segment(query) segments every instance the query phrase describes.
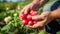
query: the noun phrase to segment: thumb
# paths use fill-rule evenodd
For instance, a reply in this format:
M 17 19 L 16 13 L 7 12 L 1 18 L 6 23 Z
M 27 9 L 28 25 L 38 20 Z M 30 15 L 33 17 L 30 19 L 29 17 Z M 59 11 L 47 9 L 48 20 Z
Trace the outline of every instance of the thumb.
M 24 10 L 24 14 L 28 14 L 29 10 L 29 8 L 27 8 Z
M 41 20 L 45 18 L 41 15 L 35 15 L 37 16 L 32 16 L 32 19 L 35 20 Z

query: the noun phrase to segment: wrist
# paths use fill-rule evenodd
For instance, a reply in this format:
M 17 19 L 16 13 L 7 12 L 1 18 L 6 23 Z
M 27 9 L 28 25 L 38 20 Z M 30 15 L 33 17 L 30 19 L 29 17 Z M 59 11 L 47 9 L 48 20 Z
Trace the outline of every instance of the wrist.
M 32 2 L 35 4 L 40 3 L 40 0 L 33 0 Z
M 34 0 L 33 2 L 32 0 L 32 4 L 37 5 L 39 6 L 40 2 L 40 0 Z
M 33 2 L 31 3 L 38 5 L 39 7 L 43 6 L 47 1 L 48 3 L 48 0 L 33 0 Z
M 53 19 L 56 19 L 54 12 L 51 12 L 50 15 Z

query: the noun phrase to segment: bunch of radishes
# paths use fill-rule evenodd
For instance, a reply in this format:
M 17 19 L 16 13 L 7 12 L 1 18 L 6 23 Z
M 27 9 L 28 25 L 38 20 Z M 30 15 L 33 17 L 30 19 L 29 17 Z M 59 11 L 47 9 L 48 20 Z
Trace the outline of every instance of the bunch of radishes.
M 37 23 L 37 20 L 32 20 L 32 16 L 33 16 L 37 15 L 37 11 L 35 11 L 31 10 L 31 12 L 30 10 L 28 14 L 26 14 L 22 13 L 21 15 L 22 21 L 24 25 L 28 25 L 27 24 L 32 26 L 33 25 Z

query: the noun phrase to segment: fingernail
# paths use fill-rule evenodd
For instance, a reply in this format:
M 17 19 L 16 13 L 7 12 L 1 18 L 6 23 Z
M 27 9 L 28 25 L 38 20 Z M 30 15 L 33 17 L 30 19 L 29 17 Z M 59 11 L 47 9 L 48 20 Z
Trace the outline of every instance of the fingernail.
M 24 14 L 27 14 L 27 12 L 24 12 Z

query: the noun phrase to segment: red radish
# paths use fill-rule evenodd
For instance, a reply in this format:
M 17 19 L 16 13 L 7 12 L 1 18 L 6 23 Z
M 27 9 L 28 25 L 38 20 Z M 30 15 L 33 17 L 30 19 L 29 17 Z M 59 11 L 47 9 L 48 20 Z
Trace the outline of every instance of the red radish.
M 37 15 L 37 11 L 33 11 L 35 12 L 31 13 L 32 16 Z
M 30 15 L 28 15 L 27 18 L 27 20 L 32 20 L 32 16 Z
M 30 13 L 31 14 L 35 11 L 31 10 Z
M 24 25 L 27 25 L 28 23 L 28 21 L 26 20 L 24 20 L 22 21 Z
M 21 18 L 24 19 L 26 19 L 27 15 L 25 14 L 21 14 Z
M 28 24 L 32 26 L 34 24 L 33 21 L 29 21 Z
M 33 23 L 36 24 L 37 22 L 37 20 L 34 20 Z
M 37 20 L 32 20 L 32 16 L 33 16 L 37 15 L 37 11 L 35 11 L 31 10 L 31 12 L 30 10 L 28 15 L 23 13 L 21 15 L 22 21 L 24 25 L 28 25 L 27 24 L 31 26 L 37 23 Z

